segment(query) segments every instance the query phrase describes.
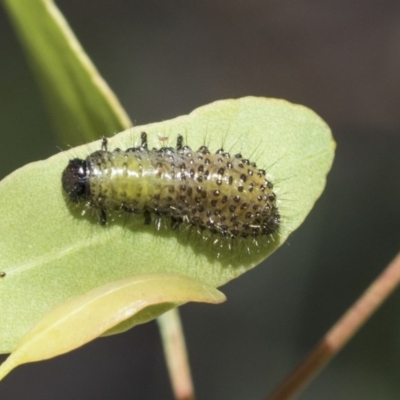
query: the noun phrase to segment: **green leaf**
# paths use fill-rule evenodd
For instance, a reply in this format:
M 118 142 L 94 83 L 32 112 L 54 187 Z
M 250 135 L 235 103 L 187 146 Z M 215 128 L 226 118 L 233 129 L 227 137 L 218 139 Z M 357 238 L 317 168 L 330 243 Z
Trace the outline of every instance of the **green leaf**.
M 174 146 L 178 134 L 182 134 L 187 144 L 195 150 L 205 143 L 213 153 L 222 146 L 232 154 L 240 152 L 266 170 L 268 178 L 273 182 L 282 218 L 280 230 L 274 237 L 258 241 L 258 245 L 248 240 L 235 240 L 231 248 L 213 243 L 215 236 L 205 240 L 195 230 L 182 226 L 176 231 L 171 231 L 167 220 L 159 229 L 154 225 L 144 225 L 142 216 L 136 216 L 104 226 L 98 224 L 95 216 L 81 216 L 80 211 L 69 206 L 62 194 L 61 175 L 70 158 L 85 157 L 90 153 L 100 149 L 100 140 L 57 155 L 47 160 L 31 164 L 15 172 L 0 182 L 0 270 L 7 274 L 0 280 L 0 352 L 9 352 L 26 333 L 42 316 L 67 299 L 85 293 L 98 286 L 134 275 L 168 273 L 184 275 L 217 287 L 240 275 L 262 261 L 282 244 L 291 232 L 301 224 L 325 186 L 326 176 L 332 164 L 335 146 L 328 126 L 311 110 L 282 100 L 248 97 L 243 99 L 219 101 L 195 110 L 191 114 L 167 121 L 134 128 L 110 138 L 109 148 L 119 147 L 123 149 L 140 143 L 140 131 L 148 132 L 149 147 Z
M 215 288 L 186 277 L 169 274 L 155 274 L 153 275 L 139 275 L 114 282 L 104 285 L 89 292 L 65 302 L 42 318 L 38 323 L 20 342 L 17 347 L 9 357 L 0 367 L 0 380 L 14 368 L 20 364 L 42 360 L 57 356 L 72 350 L 87 343 L 128 318 L 131 318 L 132 327 L 145 321 L 142 314 L 152 305 L 158 305 L 168 302 L 169 308 L 190 301 L 219 303 L 225 300 L 225 296 Z
M 6 9 L 27 52 L 33 68 L 37 76 L 51 115 L 55 121 L 57 129 L 64 141 L 69 144 L 76 144 L 97 139 L 105 132 L 117 132 L 132 126 L 131 122 L 114 94 L 103 79 L 84 51 L 59 10 L 51 0 L 3 0 Z

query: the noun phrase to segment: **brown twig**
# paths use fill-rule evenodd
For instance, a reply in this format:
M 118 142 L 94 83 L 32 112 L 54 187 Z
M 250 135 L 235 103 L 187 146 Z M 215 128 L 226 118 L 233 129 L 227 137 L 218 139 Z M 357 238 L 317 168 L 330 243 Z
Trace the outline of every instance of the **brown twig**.
M 268 400 L 287 400 L 295 398 L 307 385 L 330 361 L 347 343 L 377 309 L 388 297 L 400 283 L 400 252 L 396 257 L 384 270 L 364 293 L 331 329 L 327 333 L 298 368 L 275 390 Z
M 159 317 L 158 321 L 162 338 L 163 347 L 174 394 L 176 400 L 195 400 L 194 391 L 191 376 L 184 336 L 181 324 L 179 313 L 177 307 Z

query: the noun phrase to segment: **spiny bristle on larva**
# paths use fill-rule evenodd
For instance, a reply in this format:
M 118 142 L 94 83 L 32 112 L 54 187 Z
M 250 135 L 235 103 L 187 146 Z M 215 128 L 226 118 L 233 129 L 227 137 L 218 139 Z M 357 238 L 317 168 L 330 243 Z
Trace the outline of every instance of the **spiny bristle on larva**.
M 64 189 L 72 201 L 82 200 L 99 211 L 101 223 L 106 223 L 107 213 L 114 210 L 144 215 L 146 225 L 151 222 L 151 213 L 159 217 L 170 217 L 173 229 L 184 223 L 230 238 L 243 237 L 254 237 L 273 234 L 278 230 L 280 223 L 280 216 L 272 183 L 266 179 L 264 170 L 258 169 L 254 163 L 238 154 L 233 157 L 221 148 L 213 155 L 205 145 L 193 152 L 189 146 L 183 146 L 183 136 L 178 136 L 176 148 L 167 147 L 149 150 L 147 146 L 147 136 L 143 132 L 141 146 L 131 148 L 124 151 L 117 149 L 111 152 L 107 150 L 107 140 L 103 140 L 102 149 L 91 154 L 84 160 L 72 160 L 64 171 L 62 180 Z M 79 173 L 75 170 L 78 163 L 80 168 Z

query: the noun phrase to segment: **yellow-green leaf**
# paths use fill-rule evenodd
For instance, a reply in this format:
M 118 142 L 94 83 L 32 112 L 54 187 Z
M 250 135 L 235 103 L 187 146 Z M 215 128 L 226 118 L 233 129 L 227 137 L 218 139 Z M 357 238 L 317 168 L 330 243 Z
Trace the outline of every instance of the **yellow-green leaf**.
M 87 141 L 98 139 L 104 132 L 118 132 L 133 125 L 112 91 L 94 66 L 69 27 L 62 14 L 52 0 L 3 0 L 6 9 L 26 50 L 34 70 L 38 78 L 45 97 L 46 102 L 59 132 L 66 143 L 74 145 Z
M 169 221 L 165 221 L 159 230 L 155 225 L 144 225 L 143 216 L 139 215 L 105 226 L 99 226 L 95 216 L 81 216 L 79 211 L 68 206 L 62 194 L 61 174 L 71 157 L 86 157 L 89 153 L 101 149 L 99 140 L 57 155 L 47 160 L 31 164 L 15 172 L 0 182 L 0 271 L 7 273 L 0 281 L 0 352 L 9 352 L 35 323 L 48 312 L 68 298 L 85 293 L 98 286 L 138 274 L 169 273 L 184 275 L 217 287 L 240 275 L 266 258 L 284 242 L 290 233 L 300 225 L 323 190 L 333 159 L 335 145 L 328 127 L 321 118 L 307 108 L 282 100 L 248 97 L 243 99 L 219 101 L 195 110 L 191 114 L 167 121 L 134 128 L 117 135 L 109 140 L 109 149 L 131 147 L 140 143 L 140 131 L 148 132 L 149 147 L 175 146 L 177 135 L 182 134 L 187 144 L 195 151 L 205 143 L 213 153 L 222 146 L 232 154 L 241 153 L 267 170 L 267 176 L 274 184 L 282 219 L 280 231 L 274 237 L 257 240 L 258 246 L 250 241 L 238 240 L 220 250 L 214 242 L 217 236 L 205 241 L 195 230 L 182 226 L 176 231 L 171 231 Z
M 17 347 L 8 358 L 0 367 L 0 380 L 14 368 L 20 364 L 42 360 L 57 356 L 77 348 L 99 336 L 130 317 L 132 326 L 145 322 L 142 314 L 152 305 L 161 305 L 166 302 L 170 308 L 189 301 L 213 303 L 219 303 L 225 300 L 225 296 L 218 290 L 208 285 L 183 276 L 168 274 L 155 274 L 153 275 L 139 275 L 107 284 L 97 288 L 83 295 L 68 300 L 44 316 L 37 324 L 20 342 Z M 154 318 L 159 315 L 153 313 L 150 317 Z

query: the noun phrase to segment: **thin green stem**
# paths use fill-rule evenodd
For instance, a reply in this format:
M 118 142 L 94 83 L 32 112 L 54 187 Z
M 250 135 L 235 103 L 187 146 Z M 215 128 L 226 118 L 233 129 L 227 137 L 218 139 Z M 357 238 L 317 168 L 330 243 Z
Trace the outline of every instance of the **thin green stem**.
M 159 317 L 158 320 L 164 351 L 166 361 L 174 394 L 176 400 L 195 400 L 194 390 L 191 377 L 190 369 L 184 336 L 178 309 L 175 308 Z
M 268 400 L 285 400 L 294 399 L 349 341 L 368 319 L 389 296 L 400 283 L 400 252 L 396 257 L 384 270 L 364 293 L 331 329 L 327 333 L 311 352 L 298 368 L 266 399 Z

